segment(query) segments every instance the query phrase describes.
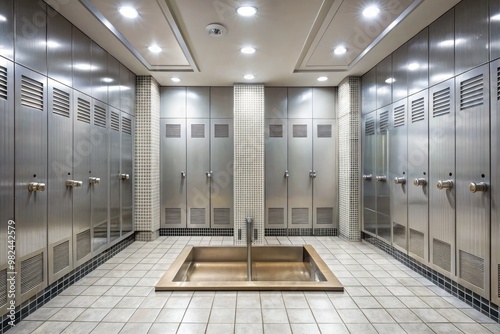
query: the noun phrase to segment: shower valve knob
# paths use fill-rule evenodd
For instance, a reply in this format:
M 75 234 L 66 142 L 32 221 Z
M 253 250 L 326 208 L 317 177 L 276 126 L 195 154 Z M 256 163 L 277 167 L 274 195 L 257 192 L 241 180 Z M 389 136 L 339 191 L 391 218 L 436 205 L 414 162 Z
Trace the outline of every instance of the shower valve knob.
M 436 185 L 439 190 L 446 189 L 452 189 L 453 187 L 453 181 L 451 180 L 443 180 L 445 181 L 439 180 Z
M 121 173 L 123 174 L 119 174 L 119 177 L 123 180 L 128 180 L 130 179 L 130 175 L 129 174 Z
M 427 180 L 423 178 L 415 178 L 413 182 L 414 186 L 423 186 L 427 185 Z
M 83 182 L 81 181 L 71 180 L 67 180 L 66 182 L 66 186 L 68 187 L 77 188 L 81 188 L 83 184 Z
M 181 178 L 184 179 L 186 178 L 186 173 L 183 171 L 181 171 Z
M 476 182 L 471 182 L 469 185 L 469 189 L 472 193 L 481 192 L 486 192 L 488 189 L 488 187 L 486 183 L 482 182 L 474 183 Z
M 28 182 L 28 190 L 31 192 L 41 191 L 41 192 L 45 191 L 45 183 L 30 182 L 29 184 Z
M 100 182 L 100 178 L 96 177 L 89 177 L 89 183 L 92 184 L 99 184 Z
M 367 181 L 371 181 L 372 179 L 372 174 L 366 174 L 368 175 L 364 175 L 362 176 L 363 180 Z
M 395 177 L 394 180 L 395 183 L 398 184 L 406 184 L 406 179 L 403 177 Z
M 284 178 L 288 178 L 289 176 L 289 171 L 287 170 L 285 170 L 284 174 Z
M 385 182 L 387 181 L 387 177 L 385 176 L 376 176 L 376 181 L 381 182 Z

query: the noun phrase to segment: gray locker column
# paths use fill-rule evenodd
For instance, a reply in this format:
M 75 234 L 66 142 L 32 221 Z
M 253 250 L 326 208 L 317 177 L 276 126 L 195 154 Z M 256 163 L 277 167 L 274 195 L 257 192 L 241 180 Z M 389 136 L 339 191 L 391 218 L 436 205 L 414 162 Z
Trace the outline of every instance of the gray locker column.
M 134 122 L 134 117 L 126 113 L 122 112 L 121 117 L 121 165 L 120 169 L 121 191 L 120 195 L 121 205 L 120 204 L 121 212 L 121 224 L 122 236 L 134 230 L 133 229 L 133 144 Z
M 187 228 L 206 228 L 210 227 L 209 215 L 210 217 L 210 186 L 212 175 L 210 168 L 210 154 L 209 119 L 187 119 L 187 175 L 189 175 L 187 182 Z
M 455 179 L 455 94 L 454 79 L 451 79 L 429 89 L 429 180 L 429 249 L 430 265 L 437 270 L 450 277 L 455 275 L 455 211 L 456 197 L 455 188 L 456 184 Z
M 362 163 L 363 173 L 362 177 L 363 209 L 363 231 L 371 234 L 376 235 L 377 231 L 376 200 L 375 159 L 376 154 L 375 127 L 376 113 L 375 111 L 363 116 L 362 122 Z
M 388 164 L 389 158 L 388 145 L 389 115 L 390 105 L 381 109 L 377 110 L 377 115 L 375 145 L 376 145 L 375 166 L 376 196 L 377 236 L 389 243 L 391 242 L 390 202 L 390 190 L 388 182 Z
M 466 287 L 484 297 L 489 298 L 490 277 L 489 272 L 490 256 L 490 173 L 489 100 L 489 65 L 483 65 L 456 78 L 456 193 L 456 225 L 457 267 L 458 281 Z
M 500 59 L 491 64 L 491 91 L 497 94 L 491 94 L 491 166 L 497 166 L 492 168 L 491 185 L 492 183 L 491 206 L 491 252 L 492 256 L 491 261 L 491 285 L 492 289 L 491 294 L 491 301 L 498 305 L 500 304 L 500 214 L 500 191 L 497 190 L 500 188 L 500 172 L 498 167 L 500 164 L 500 135 L 499 131 L 500 127 Z
M 4 57 L 10 60 L 14 60 L 14 4 L 14 0 L 5 0 L 0 2 L 0 14 L 4 16 L 6 20 L 0 25 L 0 44 L 2 47 L 0 50 L 0 56 Z
M 211 228 L 230 228 L 234 226 L 233 197 L 233 166 L 234 160 L 233 119 L 211 119 L 210 161 L 213 174 L 211 181 Z
M 409 116 L 408 131 L 408 179 L 411 183 L 408 189 L 408 225 L 409 229 L 408 238 L 408 245 L 409 255 L 420 259 L 427 263 L 428 259 L 428 204 L 429 186 L 428 164 L 428 90 L 408 97 Z
M 15 168 L 15 206 L 16 228 L 16 270 L 18 276 L 16 282 L 17 304 L 21 303 L 45 288 L 47 281 L 47 194 L 44 189 L 49 186 L 47 182 L 47 81 L 44 76 L 16 65 L 15 70 Z
M 73 147 L 73 118 L 72 89 L 49 79 L 48 88 L 48 182 L 50 186 L 47 190 L 48 202 L 48 273 L 49 285 L 73 269 L 73 244 L 72 239 L 73 223 L 73 192 L 78 192 L 82 190 L 82 181 L 74 179 L 72 155 Z
M 121 122 L 120 111 L 110 106 L 109 108 L 110 118 L 110 124 L 109 139 L 110 145 L 109 152 L 109 171 L 108 175 L 109 183 L 109 195 L 110 227 L 110 231 L 121 231 L 120 197 L 121 178 L 119 177 L 121 165 L 121 128 L 120 124 Z
M 76 267 L 90 259 L 92 248 L 92 238 L 94 238 L 94 244 L 100 244 L 95 242 L 95 238 L 100 237 L 91 231 L 91 186 L 87 179 L 91 174 L 91 165 L 92 145 L 90 141 L 90 129 L 92 109 L 91 98 L 73 89 L 73 175 L 74 180 L 82 181 L 82 187 L 73 193 L 73 244 L 74 266 Z
M 407 158 L 408 154 L 407 147 L 408 140 L 407 111 L 407 98 L 393 104 L 391 110 L 389 137 L 389 172 L 388 179 L 390 190 L 390 215 L 392 231 L 392 240 L 393 246 L 406 253 L 407 251 L 407 234 L 408 188 L 412 184 L 408 179 L 408 173 Z

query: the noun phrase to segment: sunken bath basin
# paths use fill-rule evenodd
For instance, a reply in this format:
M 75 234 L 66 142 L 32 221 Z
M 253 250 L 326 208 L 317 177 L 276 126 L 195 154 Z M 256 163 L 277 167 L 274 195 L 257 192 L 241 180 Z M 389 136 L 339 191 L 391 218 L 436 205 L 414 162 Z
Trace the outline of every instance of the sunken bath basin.
M 187 246 L 180 254 L 157 284 L 156 291 L 187 290 L 309 290 L 332 291 L 343 291 L 343 287 L 311 245 L 301 246 L 252 246 L 252 281 L 247 281 L 247 248 L 236 246 Z

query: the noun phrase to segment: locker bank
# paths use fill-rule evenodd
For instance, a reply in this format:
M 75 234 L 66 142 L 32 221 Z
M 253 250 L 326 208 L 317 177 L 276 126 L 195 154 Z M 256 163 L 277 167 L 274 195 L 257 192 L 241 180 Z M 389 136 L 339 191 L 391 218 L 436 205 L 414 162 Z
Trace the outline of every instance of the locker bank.
M 101 1 L 95 0 L 1 0 L 0 9 L 0 332 L 16 333 L 499 333 L 500 277 L 499 155 L 500 69 L 500 0 L 376 0 L 372 1 L 312 0 L 214 0 Z M 310 291 L 239 291 L 155 291 L 156 284 L 187 246 L 233 246 L 294 245 L 311 244 L 344 287 L 344 292 Z

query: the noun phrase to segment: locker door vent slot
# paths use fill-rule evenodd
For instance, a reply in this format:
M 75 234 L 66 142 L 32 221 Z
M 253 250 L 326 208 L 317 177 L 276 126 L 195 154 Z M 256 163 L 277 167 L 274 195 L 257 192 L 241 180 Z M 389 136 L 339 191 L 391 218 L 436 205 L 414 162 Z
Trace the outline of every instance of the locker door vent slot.
M 53 268 L 53 274 L 55 274 L 68 267 L 70 264 L 69 252 L 70 248 L 69 241 L 67 241 L 53 247 L 53 259 L 54 263 Z
M 43 91 L 43 83 L 37 81 L 23 75 L 21 83 L 21 105 L 38 110 L 43 111 L 44 92 Z
M 0 307 L 2 307 L 6 305 L 7 303 L 8 292 L 7 291 L 7 268 L 0 271 Z
M 179 208 L 166 208 L 165 211 L 165 223 L 168 225 L 181 225 L 181 209 Z
M 323 207 L 321 208 L 317 208 L 317 213 L 316 211 L 317 217 L 317 224 L 332 224 L 333 222 L 333 207 Z
M 78 98 L 77 103 L 77 120 L 83 122 L 90 124 L 91 116 L 90 102 L 81 98 Z
M 120 118 L 118 113 L 112 112 L 111 113 L 111 129 L 115 131 L 120 131 Z
M 402 225 L 395 223 L 393 223 L 393 242 L 400 247 L 404 248 L 402 249 L 407 249 L 406 240 L 406 227 Z
M 425 111 L 424 96 L 420 98 L 415 100 L 411 102 L 411 111 L 412 123 L 414 123 L 420 121 L 425 120 Z
M 70 94 L 61 90 L 54 88 L 53 91 L 53 104 L 52 108 L 54 114 L 65 117 L 70 118 Z
M 7 68 L 0 66 L 0 98 L 6 100 L 7 100 L 8 92 Z
M 132 133 L 132 120 L 128 118 L 124 117 L 122 117 L 122 131 L 123 133 L 131 135 Z
M 191 124 L 191 138 L 205 138 L 205 125 L 203 124 Z
M 277 125 L 269 125 L 269 136 L 271 137 L 282 138 L 283 136 L 283 125 L 279 124 Z
M 404 104 L 403 104 L 394 108 L 393 115 L 394 123 L 394 127 L 398 127 L 406 125 L 405 124 L 405 109 L 406 109 Z
M 229 125 L 227 124 L 215 124 L 214 127 L 214 137 L 217 138 L 229 138 Z
M 450 244 L 437 239 L 433 239 L 433 263 L 448 272 L 451 272 L 451 246 Z
M 320 138 L 331 138 L 332 136 L 332 125 L 330 124 L 326 124 L 322 125 L 317 125 L 317 137 Z
M 307 124 L 296 124 L 298 125 L 293 125 L 293 138 L 307 138 Z
M 370 135 L 374 135 L 375 133 L 375 122 L 373 118 L 367 118 L 366 122 L 365 123 L 365 135 L 369 136 Z
M 206 221 L 205 216 L 205 208 L 191 208 L 190 211 L 190 223 L 196 225 L 201 225 L 205 224 Z
M 166 138 L 181 138 L 181 124 L 166 124 Z
M 380 132 L 384 132 L 384 131 L 388 130 L 389 126 L 389 116 L 388 109 L 380 114 L 379 123 L 379 128 Z
M 459 277 L 464 280 L 484 290 L 484 259 L 464 251 L 460 250 L 459 254 L 460 258 L 460 264 Z
M 498 68 L 497 69 L 497 100 L 500 100 L 500 67 Z
M 309 224 L 309 209 L 307 208 L 292 208 L 292 224 Z
M 44 273 L 44 262 L 43 264 L 44 253 L 40 253 L 32 257 L 21 262 L 21 294 L 25 294 L 34 288 L 43 283 Z
M 463 81 L 460 84 L 460 110 L 463 110 L 483 105 L 483 74 L 479 75 L 474 77 Z
M 90 254 L 91 250 L 91 245 L 90 230 L 86 230 L 78 234 L 77 235 L 76 245 L 77 261 L 80 260 L 89 254 Z
M 230 224 L 230 209 L 228 208 L 214 208 L 214 225 L 225 225 L 229 226 Z
M 95 105 L 97 106 L 94 106 L 94 125 L 104 128 L 108 127 L 107 126 L 106 110 L 103 107 L 99 106 Z
M 269 208 L 268 211 L 268 224 L 273 225 L 283 225 L 285 224 L 284 213 L 284 208 Z
M 418 256 L 422 258 L 424 258 L 424 234 L 421 232 L 411 229 L 410 228 L 410 232 L 409 251 Z
M 451 102 L 450 87 L 448 87 L 444 89 L 433 93 L 433 117 L 437 117 L 448 114 L 451 112 Z

